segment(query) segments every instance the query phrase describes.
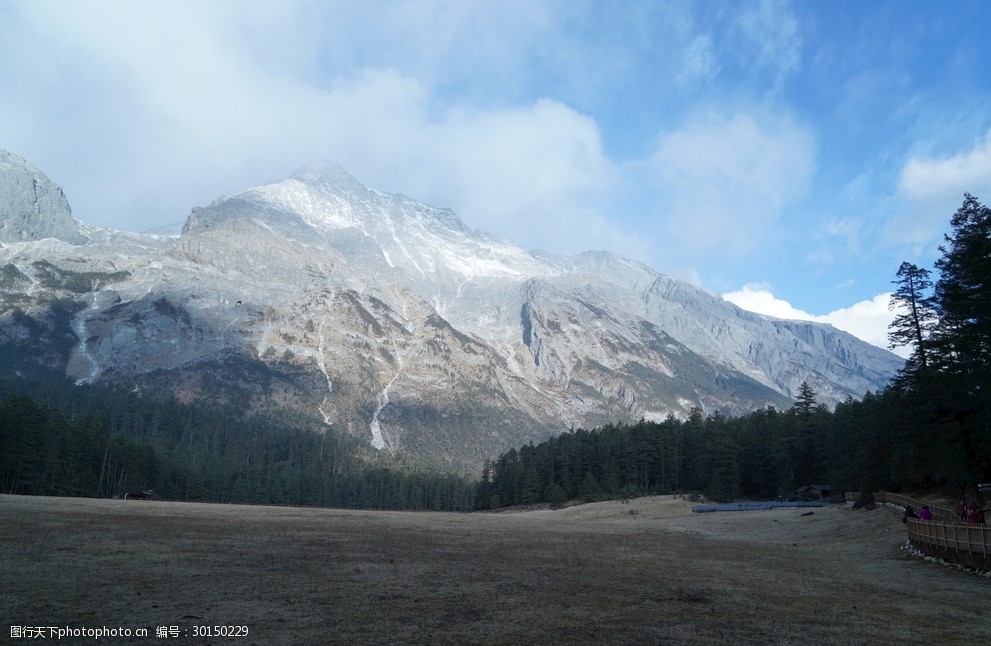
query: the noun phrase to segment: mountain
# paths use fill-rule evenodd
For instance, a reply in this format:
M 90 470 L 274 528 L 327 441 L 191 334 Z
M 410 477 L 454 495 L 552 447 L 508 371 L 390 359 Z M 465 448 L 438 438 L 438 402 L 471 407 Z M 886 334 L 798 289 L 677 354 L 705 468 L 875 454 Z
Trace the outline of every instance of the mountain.
M 68 201 L 60 188 L 39 170 L 24 159 L 0 148 L 0 242 L 38 241 L 47 238 L 54 238 L 73 244 L 82 244 L 85 240 L 72 216 Z
M 172 392 L 181 399 L 240 403 L 246 415 L 264 411 L 289 411 L 310 416 L 315 427 L 332 427 L 366 439 L 376 448 L 474 468 L 513 445 L 542 440 L 570 428 L 687 415 L 693 407 L 735 415 L 765 406 L 790 407 L 801 383 L 807 380 L 826 404 L 882 388 L 902 364 L 898 357 L 826 325 L 775 319 L 747 312 L 715 295 L 611 253 L 590 252 L 570 257 L 525 252 L 504 240 L 467 228 L 454 212 L 368 188 L 333 163 L 310 163 L 282 182 L 250 189 L 192 210 L 179 236 L 161 236 L 102 229 L 73 220 L 61 190 L 23 159 L 5 152 L 0 160 L 0 375 L 26 377 L 53 370 L 77 383 L 126 384 L 140 393 Z

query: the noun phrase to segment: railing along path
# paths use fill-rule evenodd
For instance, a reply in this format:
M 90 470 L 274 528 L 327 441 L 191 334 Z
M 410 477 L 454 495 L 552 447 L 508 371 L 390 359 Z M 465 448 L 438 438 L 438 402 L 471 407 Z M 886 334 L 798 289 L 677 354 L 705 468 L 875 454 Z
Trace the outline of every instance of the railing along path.
M 875 502 L 882 504 L 891 504 L 902 507 L 909 506 L 916 510 L 927 504 L 933 515 L 933 520 L 923 520 L 916 518 L 908 518 L 905 522 L 909 539 L 916 548 L 928 555 L 942 558 L 946 560 L 981 569 L 991 569 L 991 529 L 984 525 L 970 525 L 957 520 L 954 510 L 944 507 L 936 506 L 901 495 L 884 492 L 874 493 Z M 844 495 L 847 502 L 856 501 L 859 495 L 855 492 L 849 492 Z

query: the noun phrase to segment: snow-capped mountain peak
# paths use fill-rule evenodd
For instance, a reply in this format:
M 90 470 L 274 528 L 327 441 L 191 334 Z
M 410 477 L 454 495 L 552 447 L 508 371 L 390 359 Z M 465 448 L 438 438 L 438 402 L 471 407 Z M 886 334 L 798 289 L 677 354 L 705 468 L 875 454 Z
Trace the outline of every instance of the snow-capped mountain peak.
M 252 393 L 253 407 L 294 407 L 327 424 L 365 438 L 378 449 L 422 453 L 471 467 L 507 448 L 575 427 L 686 414 L 693 408 L 734 414 L 769 405 L 788 406 L 802 381 L 812 384 L 825 404 L 881 388 L 902 364 L 897 357 L 825 325 L 776 320 L 743 311 L 718 297 L 614 254 L 590 252 L 570 257 L 526 252 L 498 238 L 471 230 L 451 211 L 366 187 L 334 163 L 309 163 L 286 180 L 225 197 L 191 212 L 179 238 L 89 232 L 86 245 L 31 241 L 0 247 L 0 344 L 33 344 L 32 356 L 79 382 L 110 380 L 153 383 L 195 398 L 204 370 Z M 267 384 L 262 388 L 217 365 L 264 364 Z M 74 303 L 69 318 L 51 313 L 52 303 Z M 37 322 L 10 315 L 16 307 Z M 75 339 L 70 350 L 59 350 L 63 339 Z

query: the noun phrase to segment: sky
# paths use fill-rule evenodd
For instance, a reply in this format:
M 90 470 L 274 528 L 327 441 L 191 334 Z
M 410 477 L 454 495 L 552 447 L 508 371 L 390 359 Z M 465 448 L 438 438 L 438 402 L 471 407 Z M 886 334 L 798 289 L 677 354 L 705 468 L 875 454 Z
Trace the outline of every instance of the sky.
M 137 232 L 184 221 L 191 209 L 250 187 L 280 181 L 310 160 L 331 160 L 371 187 L 455 210 L 470 227 L 501 236 L 524 248 L 567 254 L 603 249 L 632 258 L 760 313 L 829 323 L 885 347 L 892 282 L 902 260 L 930 269 L 953 214 L 969 192 L 987 205 L 991 197 L 991 1 L 886 1 L 434 0 L 240 0 L 230 1 L 0 0 L 0 146 L 27 159 L 63 187 L 77 220 Z

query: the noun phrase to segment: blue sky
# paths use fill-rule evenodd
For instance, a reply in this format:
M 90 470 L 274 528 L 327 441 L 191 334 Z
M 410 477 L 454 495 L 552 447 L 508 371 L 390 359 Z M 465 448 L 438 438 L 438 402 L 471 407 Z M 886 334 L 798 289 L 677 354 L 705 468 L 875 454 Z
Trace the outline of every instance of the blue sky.
M 827 321 L 883 346 L 891 281 L 903 259 L 928 267 L 965 191 L 991 202 L 991 2 L 636 1 L 310 1 L 164 2 L 0 0 L 0 146 L 23 156 L 63 186 L 78 220 L 136 231 L 184 220 L 191 208 L 255 185 L 281 180 L 310 159 L 336 160 L 366 185 L 453 209 L 472 227 L 500 235 L 526 248 L 568 253 L 600 248 L 620 253 L 766 314 Z

